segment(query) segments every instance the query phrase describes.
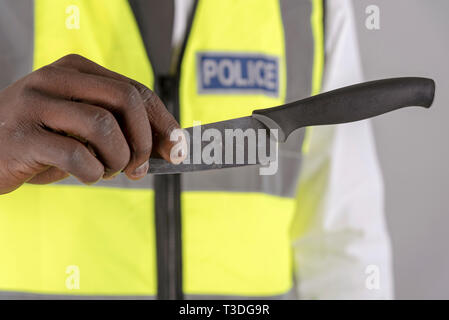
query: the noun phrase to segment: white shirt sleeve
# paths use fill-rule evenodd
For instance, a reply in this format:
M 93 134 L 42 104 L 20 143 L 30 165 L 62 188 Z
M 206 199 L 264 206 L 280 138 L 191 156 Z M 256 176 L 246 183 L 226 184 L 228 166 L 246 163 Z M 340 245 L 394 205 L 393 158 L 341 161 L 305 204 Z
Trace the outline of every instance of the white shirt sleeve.
M 293 223 L 292 232 L 296 270 L 298 298 L 305 299 L 392 299 L 391 255 L 389 239 L 384 218 L 383 184 L 376 154 L 375 147 L 369 120 L 345 125 L 316 127 L 310 130 L 310 148 L 304 159 L 299 187 L 297 211 Z M 351 0 L 332 0 L 326 2 L 327 23 L 326 32 L 326 67 L 323 86 L 323 91 L 327 91 L 340 87 L 363 81 Z

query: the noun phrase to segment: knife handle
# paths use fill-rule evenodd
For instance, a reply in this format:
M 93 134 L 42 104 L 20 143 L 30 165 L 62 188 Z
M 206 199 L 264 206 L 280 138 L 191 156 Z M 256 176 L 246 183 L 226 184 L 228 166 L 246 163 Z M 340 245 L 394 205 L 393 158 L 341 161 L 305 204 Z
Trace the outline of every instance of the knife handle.
M 346 87 L 314 96 L 278 107 L 258 110 L 253 111 L 253 117 L 261 121 L 271 129 L 275 128 L 279 130 L 279 140 L 284 141 L 296 129 L 307 126 L 339 124 L 371 118 L 401 108 L 411 106 L 418 106 L 429 108 L 433 102 L 435 89 L 435 84 L 433 80 L 425 78 L 410 77 L 406 78 L 396 78 L 367 82 Z

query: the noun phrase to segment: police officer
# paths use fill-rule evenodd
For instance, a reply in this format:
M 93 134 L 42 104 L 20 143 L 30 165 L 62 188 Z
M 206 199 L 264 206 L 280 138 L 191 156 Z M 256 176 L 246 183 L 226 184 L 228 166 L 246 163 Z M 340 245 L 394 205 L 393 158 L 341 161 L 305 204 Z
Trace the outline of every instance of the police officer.
M 181 126 L 191 126 L 194 119 L 205 123 L 248 115 L 253 109 L 274 106 L 362 80 L 350 0 L 323 1 L 319 0 L 165 1 L 122 0 L 110 1 L 67 1 L 37 0 L 33 2 L 1 0 L 0 23 L 0 89 L 0 291 L 0 297 L 120 297 L 176 299 L 182 298 L 391 298 L 389 246 L 383 218 L 382 185 L 369 122 L 310 129 L 305 137 L 300 135 L 280 150 L 279 170 L 274 176 L 259 176 L 255 167 L 158 177 L 147 175 L 150 154 L 178 164 L 186 153 L 170 158 L 170 133 Z M 367 280 L 382 284 L 375 290 L 367 286 Z

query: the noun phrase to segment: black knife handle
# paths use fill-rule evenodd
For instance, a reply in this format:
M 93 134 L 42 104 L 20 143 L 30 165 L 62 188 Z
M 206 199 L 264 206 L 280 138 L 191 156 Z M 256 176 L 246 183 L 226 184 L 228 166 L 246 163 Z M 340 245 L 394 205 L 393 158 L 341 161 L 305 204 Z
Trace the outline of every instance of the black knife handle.
M 295 130 L 304 126 L 339 124 L 366 119 L 408 106 L 419 106 L 429 108 L 433 102 L 435 89 L 435 84 L 433 80 L 425 78 L 409 77 L 407 78 L 397 78 L 373 81 L 342 88 L 314 96 L 278 107 L 258 110 L 253 111 L 253 116 L 267 125 L 270 129 L 275 128 L 280 129 L 279 138 L 282 142 Z

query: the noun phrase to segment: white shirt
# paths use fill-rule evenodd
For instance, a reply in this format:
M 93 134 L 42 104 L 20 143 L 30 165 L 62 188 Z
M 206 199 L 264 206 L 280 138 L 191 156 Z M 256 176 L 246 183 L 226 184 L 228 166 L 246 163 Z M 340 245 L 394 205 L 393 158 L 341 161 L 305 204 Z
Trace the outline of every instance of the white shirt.
M 293 245 L 296 264 L 297 290 L 298 297 L 302 299 L 391 299 L 392 295 L 391 248 L 384 217 L 383 182 L 377 159 L 370 121 L 361 121 L 356 123 L 333 126 L 314 127 L 311 132 L 310 149 L 304 160 L 299 187 L 298 205 L 295 219 L 301 223 L 305 223 L 307 228 L 299 234 L 294 234 Z M 322 91 L 327 91 L 363 81 L 353 10 L 351 0 L 326 0 L 326 63 Z M 193 6 L 193 0 L 175 0 L 175 15 L 172 45 L 176 48 L 180 47 L 185 35 L 188 18 Z M 313 204 L 311 211 L 310 198 Z M 306 197 L 307 205 L 303 204 Z

